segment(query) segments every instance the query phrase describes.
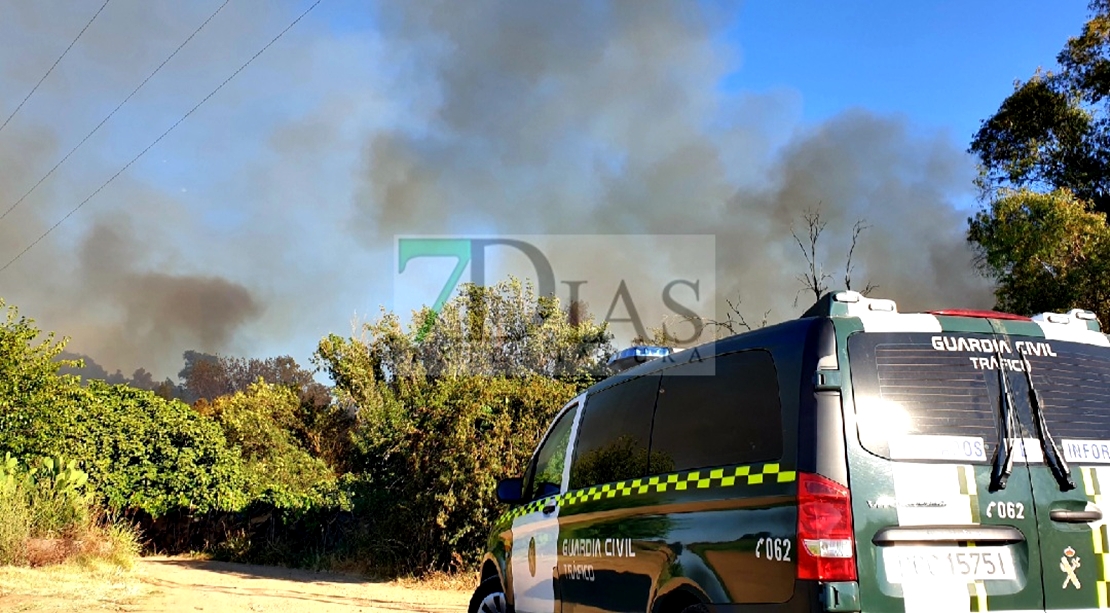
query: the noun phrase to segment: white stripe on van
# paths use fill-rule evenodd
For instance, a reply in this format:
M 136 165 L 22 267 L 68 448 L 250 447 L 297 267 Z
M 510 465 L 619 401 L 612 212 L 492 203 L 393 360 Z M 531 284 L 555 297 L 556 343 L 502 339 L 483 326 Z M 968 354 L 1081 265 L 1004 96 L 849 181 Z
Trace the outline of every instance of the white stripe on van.
M 934 315 L 917 313 L 903 314 L 860 309 L 850 314 L 859 318 L 863 323 L 865 332 L 932 332 L 939 333 L 943 331 L 939 321 Z
M 960 491 L 960 471 L 966 471 L 965 465 L 955 464 L 925 464 L 898 462 L 892 465 L 899 526 L 936 525 L 966 525 L 976 523 L 971 504 L 972 491 L 967 493 Z M 969 485 L 974 489 L 974 478 Z
M 1040 321 L 1036 321 L 1047 339 L 1081 343 L 1106 347 L 1110 347 L 1110 340 L 1106 335 L 1086 328 L 1085 323 L 1073 324 L 1059 324 Z
M 897 462 L 891 465 L 898 521 L 899 526 L 932 525 L 963 525 L 979 523 L 974 509 L 976 494 L 973 466 L 958 464 L 921 464 Z M 925 577 L 917 579 L 903 577 L 901 585 L 905 613 L 934 613 L 938 611 L 957 613 L 970 613 L 971 601 L 967 581 L 960 579 L 941 580 Z M 967 491 L 961 490 L 961 471 L 967 484 Z

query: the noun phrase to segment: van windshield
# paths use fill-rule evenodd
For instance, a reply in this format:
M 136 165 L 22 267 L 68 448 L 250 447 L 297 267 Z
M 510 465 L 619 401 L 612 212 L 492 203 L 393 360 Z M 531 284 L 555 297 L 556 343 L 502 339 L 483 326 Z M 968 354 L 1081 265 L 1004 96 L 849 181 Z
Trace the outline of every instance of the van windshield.
M 1029 414 L 1028 389 L 1021 355 L 1028 357 L 1034 388 L 1041 394 L 1047 427 L 1069 461 L 1110 462 L 1110 348 L 1042 338 L 961 333 L 864 333 L 851 336 L 848 346 L 860 444 L 873 453 L 892 459 L 957 460 L 964 462 L 989 462 L 999 441 L 1000 397 L 999 372 L 1005 373 L 1023 436 L 1034 437 Z

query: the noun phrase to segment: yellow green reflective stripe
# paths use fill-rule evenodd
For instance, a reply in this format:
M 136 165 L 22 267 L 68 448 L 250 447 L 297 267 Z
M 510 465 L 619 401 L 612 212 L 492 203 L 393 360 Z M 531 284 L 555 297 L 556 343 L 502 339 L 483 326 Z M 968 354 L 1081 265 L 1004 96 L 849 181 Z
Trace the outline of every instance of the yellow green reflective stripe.
M 988 611 L 986 585 L 981 581 L 976 581 L 968 584 L 968 588 L 971 601 L 970 611 L 973 613 L 980 613 Z
M 754 486 L 769 483 L 790 483 L 796 481 L 796 471 L 783 471 L 779 463 L 768 463 L 760 465 L 747 465 L 674 473 L 588 487 L 570 491 L 553 497 L 557 504 L 566 507 L 606 499 L 679 491 L 716 489 L 740 486 Z M 499 521 L 506 522 L 523 515 L 538 511 L 547 503 L 552 500 L 548 497 L 511 510 L 501 517 Z
M 1091 531 L 1093 549 L 1099 560 L 1100 571 L 1096 580 L 1096 591 L 1099 608 L 1108 608 L 1110 604 L 1108 597 L 1108 584 L 1110 584 L 1110 553 L 1108 545 L 1109 537 L 1106 525 L 1100 525 Z M 1104 496 L 1101 490 L 1101 483 L 1098 477 L 1098 471 L 1092 467 L 1080 467 L 1080 471 L 1085 493 L 1089 501 L 1098 506 L 1104 504 Z

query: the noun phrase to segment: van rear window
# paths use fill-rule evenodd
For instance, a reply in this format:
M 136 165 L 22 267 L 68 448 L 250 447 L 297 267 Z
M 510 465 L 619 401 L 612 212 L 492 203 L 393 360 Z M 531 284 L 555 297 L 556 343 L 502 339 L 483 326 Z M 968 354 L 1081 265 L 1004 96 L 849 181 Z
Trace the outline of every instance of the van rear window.
M 1000 403 L 999 369 L 1006 375 L 1015 410 L 1026 437 L 1034 437 L 1022 353 L 1028 358 L 1034 386 L 1041 396 L 1048 429 L 1069 459 L 1110 462 L 1110 454 L 1102 454 L 1100 446 L 1082 445 L 1082 441 L 1110 442 L 1110 348 L 1048 339 L 967 334 L 889 333 L 853 334 L 848 345 L 860 442 L 870 452 L 887 457 L 943 459 L 934 455 L 948 444 L 952 458 L 964 461 L 989 461 L 997 444 Z
M 1063 444 L 1068 440 L 1095 440 L 1110 443 L 1110 348 L 1073 343 L 1052 341 L 1049 346 L 1052 350 L 1040 356 L 1029 356 L 1034 385 L 1042 397 L 1045 417 L 1049 430 L 1070 461 L 1094 460 L 1104 464 L 1110 462 L 1110 455 L 1102 444 L 1094 447 Z
M 860 442 L 867 450 L 884 457 L 905 457 L 914 453 L 901 453 L 897 445 L 908 436 L 925 437 L 941 436 L 971 447 L 958 450 L 963 459 L 988 461 L 998 440 L 997 372 L 975 368 L 969 360 L 970 353 L 939 351 L 932 346 L 930 334 L 906 333 L 867 333 L 853 335 L 849 340 L 849 358 Z M 990 339 L 986 336 L 966 335 L 970 338 Z

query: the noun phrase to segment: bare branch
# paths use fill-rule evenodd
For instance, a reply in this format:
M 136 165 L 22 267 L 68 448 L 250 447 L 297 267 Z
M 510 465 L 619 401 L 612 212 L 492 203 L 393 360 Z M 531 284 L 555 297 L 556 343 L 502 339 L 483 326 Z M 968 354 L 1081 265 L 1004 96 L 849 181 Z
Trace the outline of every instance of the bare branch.
M 708 326 L 713 326 L 719 332 L 724 331 L 729 335 L 739 334 L 742 330 L 750 331 L 757 328 L 761 328 L 767 325 L 771 309 L 768 309 L 763 315 L 762 319 L 758 325 L 754 327 L 748 322 L 740 308 L 742 301 L 739 297 L 734 301 L 726 299 L 728 310 L 723 320 L 711 320 L 707 319 L 703 322 Z
M 859 238 L 863 231 L 872 227 L 867 224 L 865 219 L 861 218 L 854 223 L 852 230 L 851 243 L 847 255 L 844 277 L 845 289 L 851 290 L 851 274 L 854 269 L 853 260 L 854 252 L 857 247 Z M 865 295 L 871 290 L 876 289 L 869 283 L 863 294 Z
M 814 301 L 819 300 L 822 294 L 828 290 L 826 281 L 831 280 L 832 276 L 824 272 L 823 267 L 818 263 L 817 246 L 821 235 L 828 224 L 820 216 L 820 201 L 816 207 L 805 211 L 803 218 L 806 224 L 806 236 L 804 240 L 791 225 L 791 234 L 802 253 L 807 265 L 807 271 L 796 276 L 803 286 L 796 295 L 794 303 L 795 308 L 800 294 L 808 290 L 814 293 Z

